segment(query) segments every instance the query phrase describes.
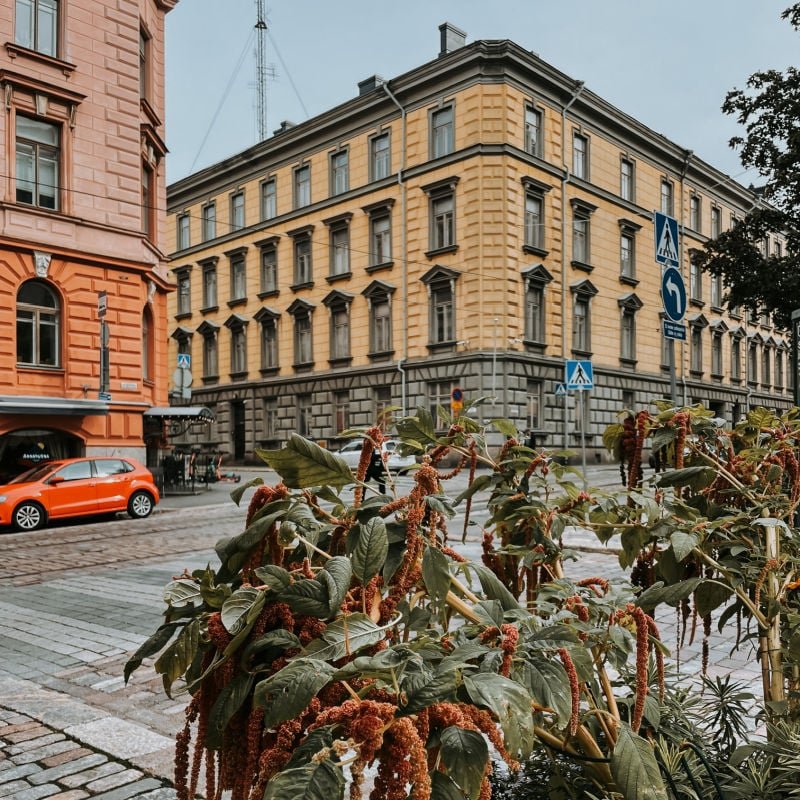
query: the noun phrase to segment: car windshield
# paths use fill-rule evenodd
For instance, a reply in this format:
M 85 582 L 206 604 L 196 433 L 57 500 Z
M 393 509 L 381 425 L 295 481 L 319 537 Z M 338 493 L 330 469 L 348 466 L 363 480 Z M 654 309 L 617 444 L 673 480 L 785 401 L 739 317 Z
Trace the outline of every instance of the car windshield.
M 61 462 L 47 462 L 47 463 L 39 465 L 22 473 L 12 480 L 9 484 L 18 484 L 30 482 L 35 482 L 40 480 L 55 469 L 61 466 Z

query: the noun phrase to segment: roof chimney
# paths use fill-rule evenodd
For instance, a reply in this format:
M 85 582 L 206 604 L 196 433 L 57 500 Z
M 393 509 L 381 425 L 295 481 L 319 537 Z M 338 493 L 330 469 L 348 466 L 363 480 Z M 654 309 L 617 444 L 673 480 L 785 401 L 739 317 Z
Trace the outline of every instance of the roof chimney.
M 296 123 L 288 120 L 283 120 L 280 124 L 278 128 L 273 131 L 273 136 L 287 131 L 292 128 L 296 126 Z
M 439 58 L 465 46 L 466 36 L 466 32 L 461 30 L 447 21 L 439 26 L 440 36 L 440 48 Z
M 380 75 L 373 75 L 368 78 L 363 80 L 358 83 L 359 96 L 365 95 L 383 85 L 385 81 Z

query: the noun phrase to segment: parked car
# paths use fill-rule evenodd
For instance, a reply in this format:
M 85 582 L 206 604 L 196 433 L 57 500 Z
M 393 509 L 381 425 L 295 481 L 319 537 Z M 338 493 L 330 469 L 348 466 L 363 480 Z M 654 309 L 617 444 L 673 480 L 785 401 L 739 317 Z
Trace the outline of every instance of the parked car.
M 12 525 L 16 530 L 31 531 L 40 528 L 50 520 L 126 511 L 133 518 L 146 518 L 159 501 L 159 493 L 150 471 L 133 458 L 98 458 L 67 459 L 45 462 L 23 473 L 7 484 L 0 487 L 0 525 Z
M 382 452 L 389 471 L 396 472 L 407 469 L 415 464 L 417 459 L 412 455 L 401 455 L 399 451 L 401 443 L 397 440 L 389 439 L 382 442 Z M 357 468 L 362 451 L 363 439 L 359 438 L 347 443 L 335 454 L 340 457 L 353 469 Z

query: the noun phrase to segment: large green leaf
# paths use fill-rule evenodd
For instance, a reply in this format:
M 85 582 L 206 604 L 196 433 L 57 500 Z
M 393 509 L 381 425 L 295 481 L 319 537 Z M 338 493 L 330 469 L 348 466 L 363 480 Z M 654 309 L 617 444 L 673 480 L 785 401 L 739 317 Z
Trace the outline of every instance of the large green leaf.
M 212 750 L 217 750 L 222 747 L 224 732 L 234 714 L 239 710 L 248 698 L 255 678 L 249 674 L 240 673 L 224 686 L 218 695 L 210 712 L 206 734 L 205 746 Z
M 282 629 L 276 629 L 266 633 L 258 639 L 248 644 L 242 656 L 242 663 L 246 668 L 255 669 L 260 664 L 265 663 L 269 664 L 280 654 L 289 649 L 300 649 L 302 645 L 298 637 L 290 631 Z
M 422 577 L 431 600 L 436 607 L 440 607 L 446 596 L 451 584 L 451 576 L 449 570 L 449 559 L 439 549 L 428 546 L 425 550 L 422 561 Z
M 154 664 L 154 668 L 157 673 L 162 675 L 162 680 L 166 694 L 171 698 L 171 687 L 175 680 L 183 676 L 195 657 L 199 646 L 200 619 L 194 619 L 183 630 L 177 638 L 161 655 Z
M 334 740 L 333 730 L 334 726 L 330 725 L 317 728 L 310 732 L 297 747 L 293 749 L 291 757 L 285 769 L 290 769 L 302 766 L 310 762 L 313 756 L 323 749 L 330 747 Z
M 406 417 L 401 419 L 396 422 L 396 427 L 399 435 L 404 439 L 409 439 L 424 445 L 430 444 L 436 442 L 435 428 L 432 416 L 426 408 L 419 407 L 415 417 Z
M 267 586 L 273 591 L 280 592 L 291 584 L 291 576 L 289 572 L 281 567 L 274 565 L 268 565 L 256 568 L 254 571 L 255 575 Z
M 237 634 L 246 623 L 248 613 L 258 601 L 263 607 L 264 593 L 252 587 L 244 587 L 236 590 L 223 604 L 221 611 L 221 621 L 226 630 L 232 635 Z
M 534 740 L 533 720 L 530 697 L 527 691 L 519 684 L 503 676 L 492 673 L 479 673 L 464 678 L 464 686 L 470 698 L 474 704 L 487 707 L 494 713 L 502 729 L 506 746 L 512 755 L 521 760 L 526 758 L 532 751 Z
M 646 740 L 636 734 L 623 721 L 619 728 L 617 742 L 611 758 L 611 771 L 618 789 L 626 800 L 668 800 L 668 795 L 656 760 L 651 746 Z
M 665 586 L 663 581 L 658 581 L 646 589 L 636 600 L 636 604 L 649 613 L 663 602 L 673 606 L 690 596 L 695 590 L 702 579 L 696 577 L 681 581 L 677 583 Z
M 527 686 L 530 696 L 540 705 L 554 709 L 561 724 L 565 724 L 569 719 L 572 710 L 571 691 L 568 677 L 564 668 L 560 662 L 552 660 L 536 655 L 532 655 L 523 660 L 514 675 L 517 680 Z
M 264 727 L 269 728 L 295 717 L 303 711 L 314 696 L 330 679 L 335 670 L 332 666 L 320 660 L 312 658 L 301 658 L 290 662 L 280 670 L 256 685 L 253 700 L 254 706 L 265 708 Z
M 460 675 L 456 670 L 449 670 L 448 672 L 439 674 L 430 678 L 426 678 L 418 682 L 417 688 L 407 692 L 407 701 L 398 714 L 400 716 L 414 713 L 439 702 L 447 702 L 455 699 L 456 692 Z
M 311 641 L 303 651 L 303 655 L 326 661 L 335 661 L 355 652 L 364 647 L 375 644 L 385 637 L 385 629 L 378 626 L 366 615 L 359 613 L 341 617 L 330 623 L 320 637 Z
M 654 478 L 659 487 L 678 486 L 689 486 L 693 491 L 697 491 L 711 484 L 716 476 L 716 472 L 714 468 L 709 466 L 692 466 L 668 471 L 660 474 Z
M 698 543 L 698 535 L 687 533 L 680 530 L 675 530 L 670 537 L 670 542 L 677 561 L 681 562 L 691 553 Z
M 263 485 L 264 481 L 261 477 L 254 477 L 245 483 L 236 487 L 230 492 L 230 496 L 234 503 L 238 506 L 244 493 L 250 488 L 257 486 Z
M 473 569 L 477 574 L 483 591 L 487 598 L 497 600 L 501 603 L 504 611 L 514 610 L 518 610 L 520 607 L 518 602 L 492 571 L 485 566 L 474 562 L 470 562 L 469 567 Z
M 480 733 L 453 726 L 449 726 L 440 732 L 440 757 L 446 771 L 461 788 L 470 800 L 478 800 L 485 767 L 489 757 L 488 744 Z
M 326 586 L 316 579 L 302 579 L 292 584 L 278 594 L 278 598 L 281 602 L 285 602 L 293 611 L 322 619 L 326 619 L 330 616 L 328 591 Z
M 256 449 L 256 454 L 281 476 L 283 483 L 290 488 L 308 488 L 320 485 L 327 485 L 340 488 L 353 483 L 353 472 L 343 459 L 322 448 L 315 443 L 293 433 L 283 449 L 277 450 L 266 450 Z
M 373 517 L 364 524 L 355 527 L 356 541 L 351 553 L 353 575 L 364 586 L 381 571 L 388 555 L 388 538 L 386 525 L 383 519 L 379 517 Z
M 172 581 L 164 588 L 163 595 L 164 602 L 173 607 L 179 607 L 188 605 L 192 605 L 202 600 L 200 584 L 191 579 L 185 578 L 182 578 Z
M 727 601 L 733 593 L 731 589 L 715 581 L 709 580 L 704 580 L 697 588 L 694 593 L 695 605 L 698 616 L 702 617 L 714 610 Z
M 144 659 L 156 654 L 167 644 L 174 634 L 180 623 L 167 623 L 160 626 L 136 651 L 126 663 L 124 669 L 124 679 L 126 683 L 129 679 L 130 675 L 139 667 Z
M 341 766 L 326 759 L 318 763 L 314 762 L 280 772 L 268 781 L 262 800 L 323 800 L 341 800 L 344 796 L 345 781 Z
M 336 556 L 327 561 L 323 569 L 318 574 L 318 579 L 325 584 L 328 594 L 328 607 L 329 615 L 333 616 L 337 613 L 350 587 L 352 576 L 352 566 L 349 558 L 342 556 Z
M 440 771 L 434 770 L 431 774 L 431 800 L 464 800 L 464 794 L 451 778 Z
M 454 501 L 454 505 L 458 505 L 464 500 L 471 497 L 478 492 L 483 490 L 493 483 L 494 479 L 493 476 L 487 474 L 483 474 L 475 477 L 468 487 L 457 496 Z

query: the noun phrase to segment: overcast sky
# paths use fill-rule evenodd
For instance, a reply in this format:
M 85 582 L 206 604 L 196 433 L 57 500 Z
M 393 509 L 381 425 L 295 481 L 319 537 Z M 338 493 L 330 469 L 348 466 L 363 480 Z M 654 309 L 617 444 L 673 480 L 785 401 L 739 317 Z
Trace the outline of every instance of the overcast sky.
M 389 80 L 438 56 L 440 23 L 448 21 L 467 32 L 467 43 L 480 39 L 510 39 L 530 50 L 638 120 L 746 184 L 759 181 L 756 173 L 743 174 L 737 155 L 726 144 L 741 128 L 719 110 L 728 89 L 743 87 L 749 75 L 758 70 L 800 65 L 800 37 L 779 15 L 792 0 L 620 0 L 376 0 L 263 0 L 268 26 L 266 62 L 275 69 L 267 93 L 268 131 L 273 131 L 284 119 L 299 123 L 357 95 L 357 82 L 375 73 Z M 257 0 L 182 0 L 167 16 L 167 181 L 172 182 L 245 149 L 257 142 L 255 32 Z

